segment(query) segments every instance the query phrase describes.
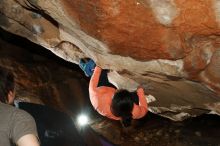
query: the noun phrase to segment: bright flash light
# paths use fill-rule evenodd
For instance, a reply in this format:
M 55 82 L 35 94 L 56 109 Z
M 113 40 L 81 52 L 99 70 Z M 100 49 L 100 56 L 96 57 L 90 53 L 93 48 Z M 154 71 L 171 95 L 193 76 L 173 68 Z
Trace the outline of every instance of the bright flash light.
M 77 119 L 78 125 L 83 126 L 87 125 L 88 123 L 88 119 L 87 115 L 83 114 L 79 115 Z

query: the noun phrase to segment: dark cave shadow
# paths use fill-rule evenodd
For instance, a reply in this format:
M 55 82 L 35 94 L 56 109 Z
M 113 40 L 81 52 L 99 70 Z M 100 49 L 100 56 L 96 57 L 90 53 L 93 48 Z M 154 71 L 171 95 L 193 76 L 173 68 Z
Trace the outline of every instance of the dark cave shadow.
M 46 106 L 37 104 L 22 102 L 21 102 L 17 104 L 17 107 L 26 111 L 31 114 L 34 118 L 36 122 L 38 132 L 40 141 L 42 146 L 116 146 L 103 137 L 97 134 L 90 126 L 86 126 L 80 129 L 76 127 L 72 119 L 67 114 L 58 111 Z
M 197 117 L 193 117 L 177 122 L 171 120 L 163 117 L 161 117 L 152 113 L 148 112 L 147 116 L 139 120 L 139 124 L 136 128 L 143 131 L 144 132 L 151 133 L 149 134 L 156 138 L 154 138 L 153 142 L 156 139 L 166 139 L 167 143 L 174 144 L 172 145 L 191 146 L 219 146 L 220 142 L 220 138 L 219 140 L 220 135 L 219 130 L 220 132 L 220 116 L 212 114 L 204 114 Z M 161 145 L 165 144 L 163 140 L 161 140 Z M 161 132 L 162 133 L 161 135 L 157 134 Z M 160 141 L 158 141 L 159 146 L 160 145 Z

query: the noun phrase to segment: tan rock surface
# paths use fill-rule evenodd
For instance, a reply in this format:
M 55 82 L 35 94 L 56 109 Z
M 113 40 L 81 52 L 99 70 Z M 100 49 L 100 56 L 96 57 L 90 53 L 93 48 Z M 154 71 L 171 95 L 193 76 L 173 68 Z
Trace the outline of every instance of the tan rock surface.
M 93 0 L 87 1 L 73 0 L 2 0 L 0 3 L 0 25 L 3 29 L 27 38 L 34 42 L 39 44 L 50 50 L 60 57 L 74 63 L 78 63 L 80 57 L 89 57 L 95 60 L 97 64 L 103 68 L 107 68 L 118 73 L 123 76 L 122 84 L 116 80 L 117 85 L 129 89 L 133 89 L 139 84 L 143 85 L 146 93 L 152 94 L 157 100 L 149 104 L 149 107 L 152 112 L 168 117 L 174 120 L 181 120 L 187 117 L 201 114 L 209 111 L 211 105 L 220 101 L 220 69 L 219 65 L 220 59 L 219 51 L 220 45 L 220 19 L 219 0 L 213 0 L 202 1 L 194 0 L 187 1 L 177 0 L 130 0 L 126 1 L 120 0 L 115 1 L 111 0 Z M 138 84 L 131 84 L 130 80 L 134 81 Z M 129 86 L 122 85 L 127 81 Z M 219 111 L 219 110 L 213 108 L 210 110 Z

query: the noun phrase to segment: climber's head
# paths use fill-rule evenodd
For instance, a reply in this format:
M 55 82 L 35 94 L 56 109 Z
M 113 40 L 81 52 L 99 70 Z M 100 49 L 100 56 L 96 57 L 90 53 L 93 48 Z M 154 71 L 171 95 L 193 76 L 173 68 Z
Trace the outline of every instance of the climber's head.
M 133 100 L 132 99 L 132 95 L 129 91 L 125 90 L 118 90 L 114 95 L 112 100 L 111 109 L 113 114 L 117 117 L 121 117 L 122 123 L 125 127 L 127 127 L 131 125 L 132 117 L 132 112 L 134 104 Z

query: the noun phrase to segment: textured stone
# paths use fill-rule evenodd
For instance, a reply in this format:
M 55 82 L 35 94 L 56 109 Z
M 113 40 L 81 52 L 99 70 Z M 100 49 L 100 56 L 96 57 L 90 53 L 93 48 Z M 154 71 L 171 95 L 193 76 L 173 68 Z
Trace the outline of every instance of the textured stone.
M 220 21 L 219 0 L 198 1 L 198 0 L 123 0 L 92 0 L 88 1 L 76 0 L 4 0 L 0 2 L 1 21 L 0 26 L 6 30 L 24 37 L 47 48 L 60 57 L 66 60 L 77 64 L 80 58 L 87 57 L 91 58 L 100 66 L 111 70 L 113 75 L 108 77 L 120 88 L 125 88 L 133 91 L 137 86 L 142 85 L 145 89 L 146 94 L 151 94 L 157 99 L 149 104 L 149 110 L 156 113 L 174 120 L 180 120 L 212 111 L 219 114 L 219 106 L 213 106 L 220 101 L 219 49 L 220 47 Z
M 1 29 L 0 34 L 0 65 L 12 71 L 15 76 L 16 82 L 16 100 L 34 103 L 43 104 L 54 108 L 60 111 L 64 111 L 75 115 L 81 110 L 81 107 L 85 106 L 89 102 L 88 97 L 88 92 L 82 92 L 87 89 L 88 85 L 87 81 L 83 78 L 84 74 L 80 73 L 81 70 L 76 66 L 69 66 L 68 63 L 61 59 L 56 57 L 56 56 L 43 48 L 32 43 L 28 43 L 28 41 L 23 39 L 15 38 L 11 35 L 5 35 Z M 13 44 L 9 44 L 9 43 L 2 40 L 2 37 L 7 39 Z M 73 70 L 75 69 L 73 68 L 78 68 L 78 72 Z M 22 45 L 19 48 L 18 44 Z

